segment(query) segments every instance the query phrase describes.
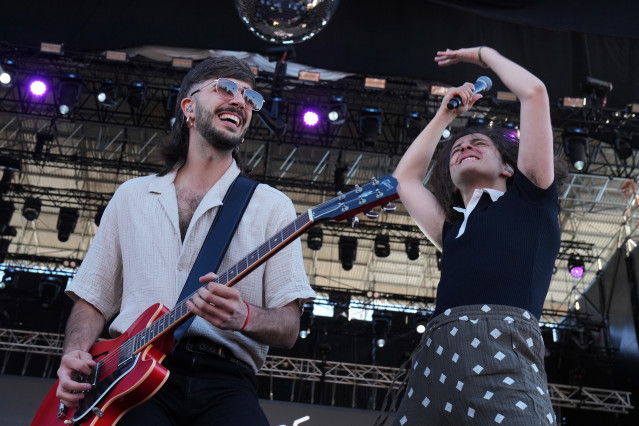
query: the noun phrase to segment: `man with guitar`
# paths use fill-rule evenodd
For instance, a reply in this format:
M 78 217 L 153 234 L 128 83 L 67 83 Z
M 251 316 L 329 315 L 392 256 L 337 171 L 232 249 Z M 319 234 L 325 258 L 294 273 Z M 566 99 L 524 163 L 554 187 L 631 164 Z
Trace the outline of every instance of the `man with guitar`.
M 156 301 L 170 307 L 175 305 L 212 223 L 230 186 L 241 173 L 236 154 L 255 111 L 262 107 L 263 97 L 254 90 L 254 76 L 246 64 L 233 57 L 220 57 L 205 60 L 189 72 L 183 80 L 178 98 L 172 140 L 165 150 L 166 168 L 157 175 L 136 178 L 126 182 L 117 190 L 105 211 L 93 243 L 76 276 L 66 290 L 75 303 L 68 322 L 56 396 L 64 406 L 73 409 L 82 401 L 91 384 L 79 379 L 94 374 L 99 354 L 89 352 L 108 321 L 112 320 L 108 331 L 115 337 L 125 332 Z M 118 425 L 152 424 L 156 426 L 177 424 L 200 425 L 268 425 L 267 420 L 258 403 L 255 374 L 264 362 L 269 346 L 290 348 L 297 338 L 302 303 L 315 297 L 305 274 L 300 243 L 298 238 L 259 265 L 233 287 L 218 284 L 212 271 L 198 279 L 202 285 L 184 303 L 195 319 L 179 342 L 157 358 L 171 373 L 165 378 L 146 385 L 147 372 L 140 367 L 151 353 L 146 352 L 125 378 L 149 395 L 131 403 L 134 408 L 121 407 L 119 414 L 109 414 Z M 297 217 L 292 203 L 282 192 L 259 183 L 249 201 L 217 271 L 225 270 Z M 83 424 L 98 424 L 109 408 L 109 403 L 93 409 Z M 119 390 L 123 400 L 128 398 L 126 391 Z

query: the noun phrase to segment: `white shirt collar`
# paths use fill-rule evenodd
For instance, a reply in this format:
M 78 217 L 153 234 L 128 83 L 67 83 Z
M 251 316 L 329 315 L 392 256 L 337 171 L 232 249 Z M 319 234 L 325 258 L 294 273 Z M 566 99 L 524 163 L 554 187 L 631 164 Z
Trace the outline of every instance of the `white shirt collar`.
M 464 219 L 462 224 L 456 237 L 457 239 L 464 233 L 466 226 L 468 218 L 478 203 L 483 193 L 488 193 L 490 197 L 493 202 L 497 201 L 505 192 L 490 188 L 483 188 L 481 189 L 475 189 L 473 194 L 466 208 L 457 207 L 453 207 L 453 209 L 459 212 L 464 214 Z

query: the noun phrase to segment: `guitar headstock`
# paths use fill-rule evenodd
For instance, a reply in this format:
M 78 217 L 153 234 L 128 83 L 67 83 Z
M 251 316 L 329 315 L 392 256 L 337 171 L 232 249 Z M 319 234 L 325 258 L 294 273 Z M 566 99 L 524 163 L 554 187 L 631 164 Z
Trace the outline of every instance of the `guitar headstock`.
M 389 174 L 379 179 L 374 178 L 367 184 L 361 187 L 357 184 L 354 189 L 345 194 L 339 192 L 338 196 L 321 204 L 312 209 L 313 221 L 320 221 L 332 219 L 337 221 L 342 220 L 379 205 L 387 203 L 399 197 L 397 190 L 397 180 Z

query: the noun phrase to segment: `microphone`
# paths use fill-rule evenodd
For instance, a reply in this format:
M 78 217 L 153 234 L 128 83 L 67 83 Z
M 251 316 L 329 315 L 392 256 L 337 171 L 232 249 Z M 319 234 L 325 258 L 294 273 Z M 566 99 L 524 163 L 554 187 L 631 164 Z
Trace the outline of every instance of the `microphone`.
M 492 82 L 490 78 L 486 76 L 480 76 L 474 85 L 475 89 L 472 93 L 474 94 L 490 90 L 492 86 Z M 447 107 L 450 110 L 454 109 L 460 106 L 462 103 L 460 96 L 456 95 L 448 102 Z

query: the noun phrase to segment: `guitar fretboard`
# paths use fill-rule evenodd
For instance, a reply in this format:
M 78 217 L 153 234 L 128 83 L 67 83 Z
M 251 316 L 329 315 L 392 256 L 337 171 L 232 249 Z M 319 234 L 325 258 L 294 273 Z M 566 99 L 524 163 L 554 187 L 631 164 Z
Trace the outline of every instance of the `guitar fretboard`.
M 301 234 L 311 223 L 331 219 L 340 220 L 394 199 L 398 198 L 397 189 L 397 181 L 390 174 L 378 179 L 373 178 L 372 182 L 362 187 L 355 185 L 355 189 L 343 195 L 340 191 L 338 196 L 315 207 L 310 212 L 306 211 L 225 272 L 218 274 L 218 282 L 223 285 L 232 285 Z M 195 296 L 195 291 L 182 301 L 178 302 L 175 307 L 143 330 L 131 337 L 121 346 L 120 355 L 120 362 L 131 357 L 163 333 L 185 321 L 191 315 L 185 302 Z
M 284 243 L 289 244 L 287 240 L 293 236 L 310 222 L 308 211 L 300 215 L 292 222 L 279 231 L 256 249 L 224 272 L 218 275 L 218 284 L 226 285 L 246 271 L 260 264 L 267 257 L 277 251 Z M 122 346 L 122 350 L 121 359 L 126 359 L 138 351 L 168 329 L 174 326 L 178 322 L 184 320 L 190 313 L 186 305 L 186 301 L 192 298 L 196 294 L 194 292 L 182 301 L 178 302 L 173 309 L 158 319 L 149 326 L 127 340 Z

